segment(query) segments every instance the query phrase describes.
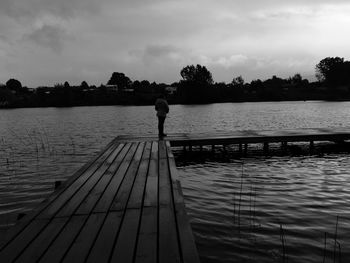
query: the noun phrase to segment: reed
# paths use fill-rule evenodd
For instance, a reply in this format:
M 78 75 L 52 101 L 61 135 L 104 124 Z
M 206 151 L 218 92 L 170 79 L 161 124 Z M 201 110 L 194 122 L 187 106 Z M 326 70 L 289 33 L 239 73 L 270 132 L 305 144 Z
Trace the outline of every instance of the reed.
M 233 219 L 235 225 L 236 223 L 236 194 L 234 190 L 233 195 Z
M 241 176 L 240 185 L 239 199 L 238 208 L 238 223 L 239 231 L 240 233 L 241 219 L 241 205 L 242 199 L 243 185 L 244 173 L 244 169 L 243 167 L 244 165 L 243 161 L 242 164 Z
M 327 232 L 325 232 L 324 235 L 324 248 L 323 259 L 323 263 L 325 263 L 326 256 L 327 246 Z
M 337 240 L 338 230 L 339 216 L 337 216 L 336 221 L 335 231 L 334 238 L 333 256 L 333 261 L 334 263 L 336 262 L 336 258 L 337 246 L 338 248 L 337 243 L 339 246 L 339 248 L 340 248 L 340 244 Z M 340 255 L 340 249 L 339 249 L 339 253 Z M 339 255 L 339 257 L 340 260 L 340 257 Z M 341 262 L 339 261 L 341 260 L 338 261 Z
M 285 234 L 282 224 L 280 224 L 280 238 L 282 246 L 282 261 L 283 263 L 288 262 L 288 259 L 286 249 L 286 243 Z
M 73 152 L 74 155 L 75 153 L 75 144 L 72 136 L 70 134 L 69 137 L 70 139 Z

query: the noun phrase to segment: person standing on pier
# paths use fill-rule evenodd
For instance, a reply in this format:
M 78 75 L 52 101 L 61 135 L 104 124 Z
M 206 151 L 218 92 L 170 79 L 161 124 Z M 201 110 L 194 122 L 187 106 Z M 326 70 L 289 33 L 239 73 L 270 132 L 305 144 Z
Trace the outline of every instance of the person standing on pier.
M 155 110 L 157 111 L 158 123 L 158 136 L 161 137 L 167 136 L 164 132 L 164 124 L 166 116 L 169 111 L 169 107 L 167 102 L 165 98 L 165 94 L 161 94 L 155 103 Z

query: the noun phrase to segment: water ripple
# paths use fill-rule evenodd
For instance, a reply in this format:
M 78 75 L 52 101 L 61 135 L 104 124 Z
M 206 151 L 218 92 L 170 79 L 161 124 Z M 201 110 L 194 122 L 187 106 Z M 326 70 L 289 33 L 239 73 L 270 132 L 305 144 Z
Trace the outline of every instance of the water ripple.
M 328 259 L 333 259 L 333 241 L 337 216 L 339 216 L 338 231 L 338 241 L 341 245 L 342 255 L 342 260 L 350 260 L 350 241 L 349 237 L 350 229 L 350 181 L 348 172 L 350 168 L 350 157 L 343 155 L 330 155 L 322 158 L 314 157 L 255 159 L 246 159 L 241 162 L 225 163 L 216 163 L 212 162 L 179 167 L 182 185 L 196 240 L 200 253 L 202 262 L 282 262 L 283 252 L 288 256 L 288 262 L 322 262 L 324 253 L 324 236 L 326 231 L 328 237 L 326 255 Z M 282 234 L 286 243 L 283 251 L 281 240 Z

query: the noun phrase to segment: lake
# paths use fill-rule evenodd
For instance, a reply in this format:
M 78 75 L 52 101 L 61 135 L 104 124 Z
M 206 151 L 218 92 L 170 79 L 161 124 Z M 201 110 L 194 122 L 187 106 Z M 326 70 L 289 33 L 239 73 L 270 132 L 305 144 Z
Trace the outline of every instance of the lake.
M 179 170 L 187 207 L 202 262 L 283 262 L 283 255 L 290 262 L 322 262 L 325 255 L 326 262 L 333 262 L 335 250 L 337 263 L 340 255 L 343 263 L 350 259 L 350 159 L 347 154 L 339 153 L 321 156 L 277 157 L 265 158 L 261 157 L 224 160 L 218 162 L 210 159 L 200 162 L 181 163 Z M 0 110 L 0 229 L 5 229 L 14 224 L 19 213 L 24 213 L 30 210 L 54 190 L 54 181 L 66 179 L 91 158 L 116 136 L 124 134 L 157 134 L 157 122 L 153 106 L 107 106 L 101 107 L 45 108 Z M 333 127 L 348 127 L 350 122 L 350 102 L 314 102 L 280 102 L 234 103 L 202 105 L 172 105 L 165 126 L 166 132 L 206 132 L 241 130 L 264 130 Z M 337 225 L 337 241 L 333 240 Z M 326 232 L 326 251 L 324 248 Z

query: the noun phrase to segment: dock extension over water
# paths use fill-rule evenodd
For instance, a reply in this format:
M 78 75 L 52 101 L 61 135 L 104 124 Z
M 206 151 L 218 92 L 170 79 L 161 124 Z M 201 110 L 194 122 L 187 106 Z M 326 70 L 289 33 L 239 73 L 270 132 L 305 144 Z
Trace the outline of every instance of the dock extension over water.
M 171 143 L 171 146 L 179 146 L 188 147 L 190 151 L 193 146 L 211 146 L 214 148 L 215 146 L 238 145 L 241 152 L 244 145 L 245 151 L 246 151 L 248 144 L 263 144 L 264 151 L 267 152 L 270 143 L 281 143 L 281 147 L 285 148 L 289 142 L 307 142 L 310 146 L 310 151 L 312 151 L 315 142 L 343 142 L 350 139 L 350 128 L 310 128 L 290 130 L 248 130 L 224 132 L 187 133 L 178 133 L 168 134 L 170 135 L 164 138 Z M 119 137 L 122 139 L 130 142 L 137 141 L 151 141 L 157 138 L 152 135 L 127 135 Z
M 0 261 L 4 263 L 13 262 L 71 262 L 75 263 L 84 262 L 107 262 L 199 262 L 198 256 L 191 228 L 187 217 L 180 183 L 177 177 L 177 171 L 174 158 L 168 141 L 154 140 L 127 142 L 117 138 L 112 142 L 92 161 L 81 168 L 78 172 L 62 185 L 34 211 L 23 218 L 9 232 L 7 236 L 0 244 Z

